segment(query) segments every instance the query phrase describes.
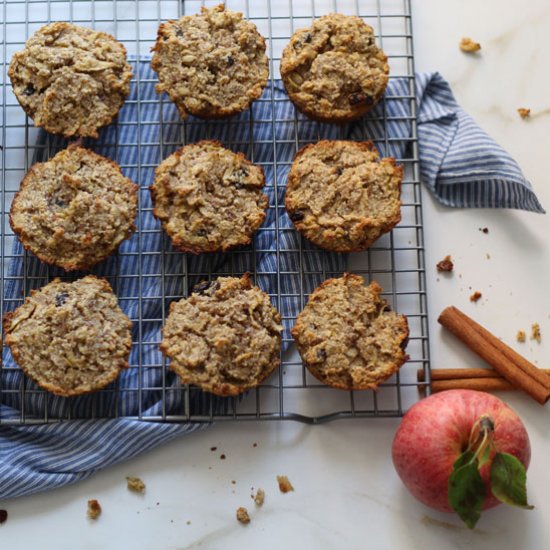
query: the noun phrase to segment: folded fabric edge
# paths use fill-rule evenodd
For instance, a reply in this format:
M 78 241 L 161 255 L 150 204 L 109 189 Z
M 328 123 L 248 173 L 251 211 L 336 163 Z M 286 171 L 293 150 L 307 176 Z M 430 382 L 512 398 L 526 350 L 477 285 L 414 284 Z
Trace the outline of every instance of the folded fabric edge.
M 171 441 L 179 436 L 210 427 L 213 423 L 173 424 L 163 424 L 133 420 L 117 419 L 102 422 L 112 423 L 113 441 L 109 447 L 109 458 L 86 456 L 76 457 L 73 461 L 73 470 L 57 471 L 54 464 L 51 470 L 43 466 L 34 470 L 31 465 L 17 464 L 17 462 L 24 462 L 28 449 L 23 441 L 21 449 L 14 450 L 12 445 L 9 458 L 0 458 L 0 500 L 12 499 L 69 485 L 87 479 L 97 472 L 109 467 L 126 461 Z M 52 425 L 37 425 L 21 427 L 0 426 L 0 444 L 4 438 L 29 439 L 34 434 L 50 430 Z M 116 453 L 121 429 L 129 431 L 125 439 L 124 448 L 118 449 L 120 456 Z M 142 429 L 144 425 L 155 426 L 155 437 L 144 436 Z M 96 421 L 73 421 L 79 424 L 88 424 Z M 14 469 L 18 469 L 21 475 L 14 476 Z M 92 464 L 99 458 L 102 464 Z M 21 476 L 26 478 L 24 484 L 20 480 Z M 49 460 L 56 461 L 51 456 Z M 83 464 L 89 460 L 90 464 Z M 149 429 L 145 435 L 150 434 Z M 76 466 L 81 461 L 80 467 Z M 135 437 L 130 436 L 134 433 Z
M 457 208 L 471 208 L 514 209 L 543 214 L 547 213 L 533 191 L 525 186 L 525 183 L 498 178 L 492 178 L 482 180 L 442 182 L 438 180 L 433 190 L 430 185 L 426 186 L 437 201 L 446 206 Z

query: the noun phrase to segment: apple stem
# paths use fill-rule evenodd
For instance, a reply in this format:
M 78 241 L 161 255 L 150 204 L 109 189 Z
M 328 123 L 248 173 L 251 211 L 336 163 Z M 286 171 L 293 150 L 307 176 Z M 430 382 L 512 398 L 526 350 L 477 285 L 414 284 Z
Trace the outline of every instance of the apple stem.
M 494 430 L 494 422 L 491 417 L 484 415 L 478 418 L 472 427 L 470 434 L 469 441 L 468 450 L 472 451 L 475 447 L 475 451 L 472 458 L 468 463 L 470 464 L 475 462 L 486 451 L 487 447 L 493 443 L 492 438 L 492 434 Z

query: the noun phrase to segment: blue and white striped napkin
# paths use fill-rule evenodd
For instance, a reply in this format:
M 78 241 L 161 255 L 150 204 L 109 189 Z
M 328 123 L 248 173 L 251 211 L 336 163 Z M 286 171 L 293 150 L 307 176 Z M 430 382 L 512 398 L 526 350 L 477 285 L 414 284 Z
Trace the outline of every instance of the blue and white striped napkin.
M 277 255 L 275 242 L 283 249 L 298 249 L 300 240 L 282 208 L 277 221 L 273 207 L 252 247 L 241 254 L 189 257 L 173 252 L 149 210 L 151 205 L 147 187 L 152 181 L 155 166 L 181 143 L 216 138 L 242 151 L 264 166 L 271 205 L 284 203 L 284 185 L 279 186 L 275 197 L 274 179 L 284 184 L 295 151 L 295 143 L 337 138 L 364 139 L 370 136 L 384 136 L 385 121 L 389 139 L 376 142 L 381 154 L 408 159 L 412 129 L 408 79 L 392 79 L 384 100 L 365 120 L 344 128 L 314 123 L 301 118 L 296 131 L 293 108 L 278 81 L 267 88 L 262 100 L 252 106 L 254 124 L 219 122 L 188 124 L 183 137 L 177 112 L 171 103 L 165 102 L 161 114 L 154 90 L 154 76 L 147 61 L 139 61 L 140 91 L 134 85 L 130 99 L 119 115 L 120 125 L 106 128 L 97 142 L 90 145 L 98 152 L 117 160 L 129 177 L 141 185 L 142 213 L 139 220 L 140 233 L 122 245 L 121 253 L 103 263 L 94 272 L 111 280 L 124 311 L 133 319 L 157 320 L 135 328 L 134 341 L 159 343 L 164 293 L 168 297 L 163 305 L 182 294 L 182 272 L 205 274 L 188 280 L 188 288 L 207 276 L 255 271 L 257 284 L 270 294 L 276 294 L 276 270 L 299 273 L 294 254 Z M 179 436 L 199 429 L 207 424 L 175 424 L 129 420 L 127 416 L 149 417 L 182 413 L 183 395 L 176 377 L 158 367 L 162 363 L 157 345 L 134 346 L 130 360 L 131 365 L 141 365 L 141 382 L 137 366 L 121 374 L 117 390 L 69 399 L 47 396 L 23 376 L 6 349 L 1 377 L 0 419 L 20 418 L 23 408 L 27 417 L 78 418 L 58 424 L 23 426 L 0 423 L 0 499 L 12 498 L 76 482 L 105 467 L 130 458 Z M 438 73 L 417 75 L 418 133 L 422 181 L 443 205 L 466 207 L 518 208 L 534 212 L 545 212 L 513 159 L 477 126 L 457 104 L 443 78 Z M 276 304 L 286 318 L 295 317 L 301 307 L 298 289 L 302 283 L 307 294 L 323 280 L 346 270 L 346 255 L 321 253 L 304 242 L 305 271 L 314 273 L 301 282 L 299 275 L 278 278 L 280 293 L 297 296 Z M 15 309 L 31 288 L 38 288 L 60 272 L 49 268 L 30 255 L 24 260 L 20 243 L 16 244 L 3 294 L 8 309 Z M 227 409 L 227 402 L 192 389 L 189 404 L 191 414 L 198 415 Z M 49 155 L 65 145 L 63 140 L 50 136 Z M 285 340 L 289 341 L 290 320 L 285 322 Z M 23 289 L 21 276 L 26 271 L 28 287 Z M 248 112 L 233 120 L 249 120 Z M 251 139 L 255 143 L 253 152 L 247 149 Z M 134 388 L 152 388 L 139 394 Z M 164 271 L 164 283 L 158 274 Z M 141 278 L 131 276 L 139 271 Z

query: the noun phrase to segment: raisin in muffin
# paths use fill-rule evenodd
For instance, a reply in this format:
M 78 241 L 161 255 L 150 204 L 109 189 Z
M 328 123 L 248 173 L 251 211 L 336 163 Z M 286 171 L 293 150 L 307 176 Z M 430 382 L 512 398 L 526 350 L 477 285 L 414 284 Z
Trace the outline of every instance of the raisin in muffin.
M 64 282 L 57 279 L 31 294 L 20 307 L 4 316 L 3 325 L 6 343 L 9 347 L 14 359 L 24 372 L 41 387 L 57 395 L 66 397 L 84 394 L 103 388 L 116 379 L 121 371 L 128 367 L 128 360 L 132 344 L 131 322 L 118 306 L 117 299 L 107 281 L 91 275 L 72 282 Z
M 298 316 L 292 332 L 304 364 L 315 377 L 323 383 L 336 388 L 350 390 L 375 389 L 385 380 L 395 373 L 408 358 L 404 351 L 407 344 L 409 332 L 406 317 L 390 310 L 386 301 L 380 297 L 382 289 L 375 281 L 365 287 L 361 276 L 346 274 L 342 277 L 330 279 L 321 284 L 311 295 L 305 308 Z
M 268 79 L 269 71 L 265 40 L 258 32 L 254 24 L 244 19 L 242 13 L 228 11 L 222 4 L 210 9 L 202 8 L 200 13 L 164 23 L 160 25 L 151 66 L 157 72 L 159 80 L 157 87 L 158 93 L 167 92 L 170 98 L 176 105 L 183 120 L 190 114 L 203 118 L 225 118 L 243 111 L 255 100 L 261 96 Z
M 373 29 L 359 17 L 333 13 L 316 19 L 310 28 L 297 30 L 283 52 L 280 69 L 283 82 L 290 99 L 298 109 L 311 118 L 319 121 L 341 123 L 352 121 L 366 114 L 382 97 L 388 82 L 389 69 L 386 55 L 375 43 Z
M 163 332 L 163 339 L 160 347 L 163 353 L 171 359 L 170 369 L 177 373 L 183 383 L 196 385 L 204 390 L 220 396 L 233 396 L 258 385 L 276 369 L 280 362 L 281 338 L 282 327 L 280 315 L 272 305 L 268 295 L 252 284 L 246 274 L 243 278 L 221 277 L 214 281 L 201 283 L 195 287 L 191 295 L 187 298 L 171 304 L 169 313 Z
M 49 161 L 33 165 L 25 177 L 12 203 L 10 214 L 10 224 L 26 249 L 31 251 L 44 262 L 59 266 L 66 270 L 78 270 L 89 269 L 112 254 L 123 240 L 129 237 L 135 229 L 134 222 L 137 210 L 137 185 L 124 176 L 116 163 L 89 150 L 74 144 L 58 153 Z
M 262 192 L 265 181 L 262 169 L 248 161 L 242 153 L 234 153 L 215 141 L 202 141 L 182 147 L 162 162 L 157 169 L 151 190 L 154 207 L 153 213 L 161 222 L 164 229 L 171 238 L 174 246 L 181 251 L 195 253 L 225 251 L 238 246 L 249 244 L 254 233 L 265 219 L 268 199 Z
M 314 244 L 328 250 L 339 252 L 363 251 L 383 234 L 391 230 L 401 219 L 400 206 L 400 194 L 403 171 L 402 166 L 397 166 L 393 158 L 380 158 L 372 142 L 332 141 L 321 141 L 302 148 L 297 154 L 290 170 L 286 189 L 285 204 L 289 216 L 298 231 Z
M 54 22 L 41 28 L 25 43 L 25 48 L 13 55 L 8 73 L 17 99 L 36 126 L 42 127 L 49 132 L 66 136 L 98 137 L 98 129 L 110 123 L 118 113 L 130 91 L 131 67 L 127 62 L 125 47 L 109 34 L 64 22 Z

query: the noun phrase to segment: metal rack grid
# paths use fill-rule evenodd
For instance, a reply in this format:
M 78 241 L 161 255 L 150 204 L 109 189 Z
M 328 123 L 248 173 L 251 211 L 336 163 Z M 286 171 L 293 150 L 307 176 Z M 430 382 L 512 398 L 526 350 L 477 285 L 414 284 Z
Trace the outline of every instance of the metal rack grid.
M 271 77 L 263 97 L 245 114 L 219 123 L 191 119 L 182 123 L 169 100 L 153 93 L 154 75 L 147 72 L 149 51 L 154 42 L 158 23 L 219 3 L 199 1 L 6 0 L 3 5 L 2 42 L 2 70 L 1 193 L 2 217 L 0 252 L 3 269 L 0 297 L 1 315 L 20 305 L 32 288 L 39 288 L 56 276 L 70 280 L 78 276 L 44 265 L 21 249 L 9 228 L 8 215 L 12 199 L 30 163 L 49 158 L 67 143 L 34 128 L 17 103 L 6 75 L 10 58 L 38 28 L 50 21 L 64 20 L 110 32 L 126 46 L 135 67 L 131 94 L 114 125 L 103 131 L 99 140 L 87 144 L 117 161 L 125 173 L 140 185 L 138 228 L 131 240 L 123 244 L 117 254 L 93 271 L 111 281 L 122 307 L 134 322 L 134 340 L 130 367 L 113 386 L 89 396 L 66 398 L 53 397 L 21 374 L 4 345 L 0 384 L 0 424 L 46 423 L 78 418 L 128 417 L 151 421 L 192 422 L 233 419 L 291 419 L 314 424 L 338 418 L 398 416 L 419 398 L 416 368 L 423 368 L 429 381 L 429 353 L 421 196 L 418 161 L 413 46 L 410 0 L 254 0 L 227 0 L 226 7 L 243 12 L 267 39 Z M 269 293 L 276 307 L 283 311 L 284 345 L 281 368 L 259 387 L 240 398 L 216 398 L 188 386 L 181 386 L 158 352 L 159 334 L 171 301 L 185 297 L 195 282 L 220 275 L 238 275 L 250 270 L 257 284 Z M 367 252 L 346 257 L 320 251 L 295 234 L 283 208 L 284 184 L 294 153 L 303 145 L 324 138 L 341 138 L 372 139 L 382 152 L 399 153 L 397 160 L 406 167 L 402 190 L 402 221 L 392 232 L 379 239 Z M 148 190 L 156 164 L 181 145 L 204 138 L 221 138 L 226 146 L 242 152 L 265 169 L 270 202 L 268 219 L 260 231 L 270 237 L 271 246 L 255 245 L 226 254 L 190 258 L 174 250 L 152 217 Z M 345 392 L 321 385 L 306 371 L 293 347 L 289 331 L 312 290 L 324 280 L 345 270 L 363 275 L 368 282 L 376 278 L 393 308 L 407 315 L 410 327 L 409 362 L 377 391 Z M 391 79 L 405 79 L 407 93 L 384 99 L 379 109 L 350 135 L 349 128 L 313 123 L 295 111 L 285 95 L 279 92 L 278 65 L 282 50 L 296 28 L 309 25 L 314 17 L 334 11 L 362 16 L 376 31 L 378 42 L 390 57 Z M 407 137 L 389 135 L 388 126 L 396 121 L 411 125 Z M 406 115 L 388 115 L 389 101 L 399 101 L 408 108 Z M 372 136 L 372 127 L 381 130 Z

